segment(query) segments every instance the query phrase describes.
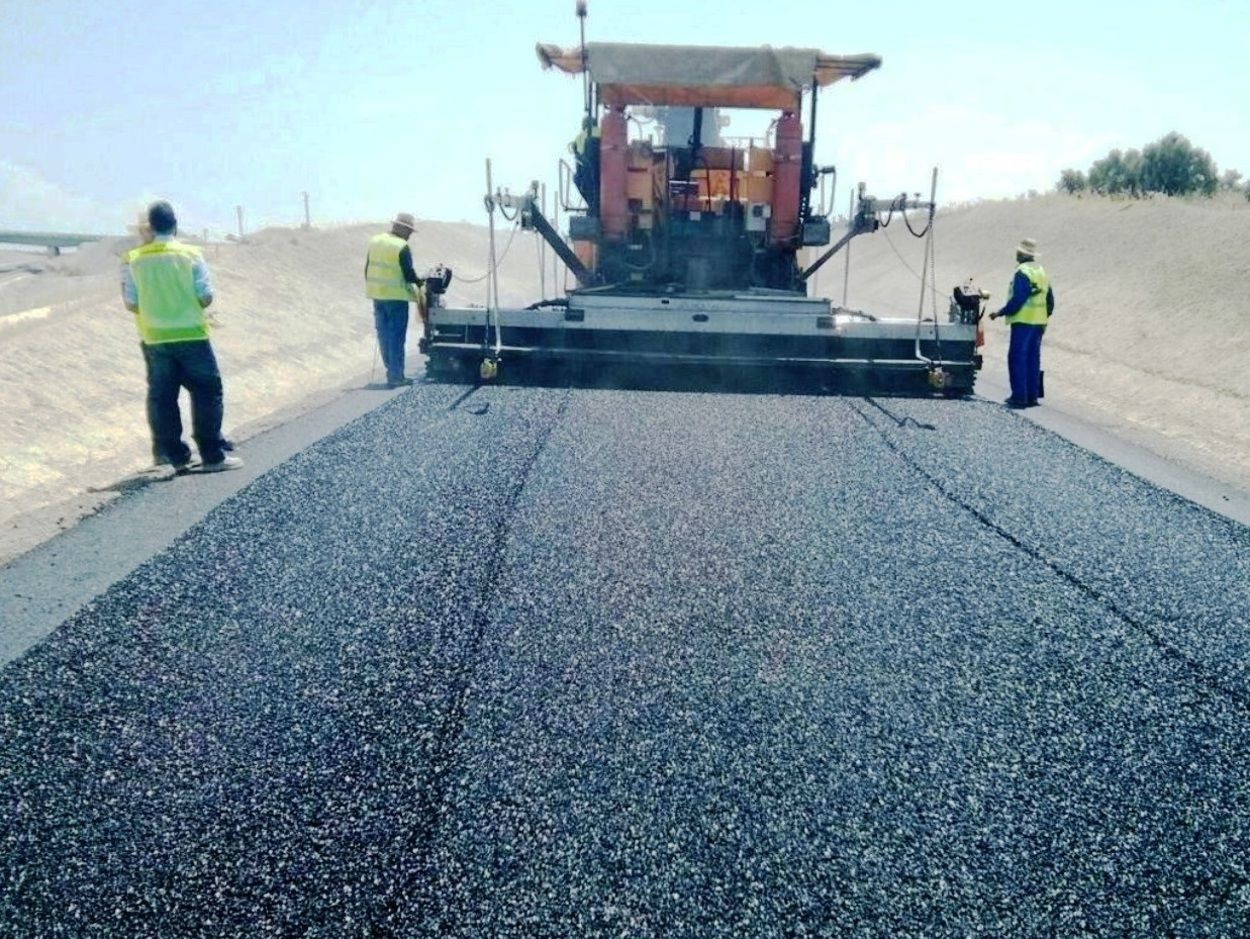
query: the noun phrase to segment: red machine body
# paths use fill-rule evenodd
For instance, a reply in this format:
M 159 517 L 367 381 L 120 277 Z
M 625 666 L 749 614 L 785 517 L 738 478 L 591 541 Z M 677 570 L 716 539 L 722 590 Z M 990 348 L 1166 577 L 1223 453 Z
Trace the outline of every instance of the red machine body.
M 786 109 L 778 122 L 776 132 L 775 161 L 770 228 L 770 235 L 774 242 L 791 240 L 795 237 L 800 213 L 801 191 L 802 151 L 803 146 L 801 121 L 796 112 Z
M 612 107 L 603 118 L 601 125 L 600 158 L 600 223 L 603 237 L 608 240 L 623 240 L 628 233 L 630 218 L 628 204 L 627 121 L 622 107 Z

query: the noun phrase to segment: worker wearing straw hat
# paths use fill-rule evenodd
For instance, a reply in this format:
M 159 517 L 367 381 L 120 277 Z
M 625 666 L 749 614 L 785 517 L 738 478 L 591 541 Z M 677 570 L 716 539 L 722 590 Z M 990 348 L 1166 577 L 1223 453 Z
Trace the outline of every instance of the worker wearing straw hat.
M 417 276 L 414 269 L 408 240 L 415 230 L 415 219 L 410 213 L 398 213 L 394 219 L 389 232 L 377 235 L 371 239 L 365 267 L 366 296 L 373 301 L 377 338 L 386 372 L 387 384 L 391 388 L 413 384 L 404 374 L 406 336 L 409 318 L 409 301 L 421 304 L 423 280 Z
M 1037 406 L 1042 393 L 1040 358 L 1041 343 L 1048 321 L 1054 310 L 1054 295 L 1047 275 L 1038 260 L 1038 249 L 1035 239 L 1024 238 L 1016 248 L 1017 269 L 1009 290 L 1009 299 L 1001 309 L 990 315 L 991 320 L 1004 316 L 1012 329 L 1007 360 L 1012 395 L 1004 402 L 1010 408 L 1023 408 Z

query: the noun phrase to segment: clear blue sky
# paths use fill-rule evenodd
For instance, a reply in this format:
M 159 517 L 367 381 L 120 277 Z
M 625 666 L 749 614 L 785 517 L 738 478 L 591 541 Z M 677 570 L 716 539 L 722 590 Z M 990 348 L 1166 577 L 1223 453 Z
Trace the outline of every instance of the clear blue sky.
M 493 157 L 496 182 L 522 189 L 531 178 L 554 183 L 556 162 L 578 127 L 581 79 L 541 70 L 532 48 L 537 40 L 572 46 L 578 37 L 573 0 L 377 2 L 101 2 L 97 0 L 0 0 L 0 226 L 121 232 L 145 200 L 159 195 L 175 202 L 186 228 L 232 229 L 236 203 L 245 206 L 248 224 L 299 222 L 302 190 L 310 193 L 315 221 L 381 220 L 402 209 L 429 218 L 482 222 L 483 159 Z M 1220 166 L 1250 172 L 1250 3 L 1245 0 L 1020 3 L 779 0 L 767 3 L 690 0 L 590 0 L 589 40 L 818 47 L 829 53 L 876 52 L 884 68 L 855 83 L 840 83 L 821 95 L 818 122 L 818 161 L 838 165 L 843 182 L 863 179 L 879 194 L 926 189 L 931 165 L 941 165 L 941 201 L 997 197 L 1050 188 L 1063 166 L 1085 167 L 1112 147 L 1139 147 L 1175 128 L 1209 151 Z

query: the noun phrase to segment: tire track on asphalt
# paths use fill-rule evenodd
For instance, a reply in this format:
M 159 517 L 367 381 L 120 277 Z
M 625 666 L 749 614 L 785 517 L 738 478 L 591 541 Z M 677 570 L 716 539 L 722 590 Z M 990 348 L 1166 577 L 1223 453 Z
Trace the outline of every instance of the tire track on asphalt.
M 490 552 L 482 571 L 480 588 L 475 599 L 467 645 L 464 651 L 462 667 L 453 687 L 448 715 L 435 738 L 428 772 L 417 786 L 418 807 L 406 853 L 417 861 L 412 873 L 389 891 L 372 926 L 383 936 L 410 935 L 410 929 L 399 926 L 405 911 L 413 908 L 409 901 L 420 883 L 428 878 L 430 849 L 443 825 L 447 810 L 446 791 L 455 763 L 455 750 L 463 735 L 472 680 L 481 663 L 483 638 L 490 621 L 490 612 L 516 509 L 534 467 L 566 413 L 573 391 L 566 389 L 554 413 L 539 431 L 534 445 L 519 467 L 514 484 L 501 505 L 492 536 Z
M 1106 609 L 1127 626 L 1147 640 L 1159 653 L 1189 673 L 1199 686 L 1209 693 L 1223 697 L 1245 712 L 1250 713 L 1250 696 L 1243 689 L 1229 685 L 1212 674 L 1206 666 L 1169 641 L 1156 629 L 1124 608 L 1111 597 L 1083 580 L 995 521 L 986 513 L 951 489 L 939 478 L 927 470 L 901 446 L 867 413 L 853 402 L 848 402 L 851 409 L 880 436 L 887 448 L 906 466 L 936 489 L 944 498 L 970 515 L 979 523 L 1048 569 L 1089 598 Z M 871 399 L 866 399 L 874 407 L 888 413 Z

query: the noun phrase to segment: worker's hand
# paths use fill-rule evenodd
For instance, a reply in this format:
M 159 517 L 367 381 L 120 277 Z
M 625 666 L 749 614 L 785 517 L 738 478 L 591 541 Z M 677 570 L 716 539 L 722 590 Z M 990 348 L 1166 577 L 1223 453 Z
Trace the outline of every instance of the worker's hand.
M 989 318 L 990 320 L 994 320 L 998 318 L 1000 314 L 998 312 L 994 312 L 989 314 Z

